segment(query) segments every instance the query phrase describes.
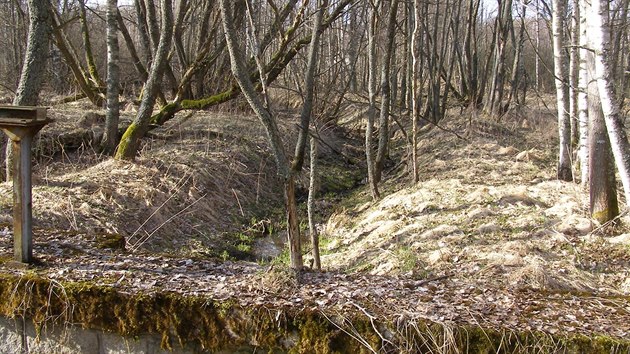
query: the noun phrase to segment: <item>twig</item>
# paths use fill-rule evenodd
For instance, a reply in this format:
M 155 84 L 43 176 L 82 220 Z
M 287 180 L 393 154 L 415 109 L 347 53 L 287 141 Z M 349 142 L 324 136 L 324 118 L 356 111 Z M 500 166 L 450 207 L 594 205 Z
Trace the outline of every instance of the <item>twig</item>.
M 367 312 L 367 310 L 354 302 L 350 302 L 350 303 L 362 312 L 370 319 L 370 322 L 372 327 L 376 333 L 381 339 L 382 343 L 388 343 L 394 346 L 396 346 L 396 344 L 385 338 L 380 332 L 377 328 L 374 319 L 376 319 L 376 317 Z
M 237 194 L 233 187 L 231 190 L 233 193 L 235 197 L 241 213 L 242 217 L 245 217 L 245 215 L 241 204 Z
M 172 216 L 162 223 L 152 231 L 144 236 L 139 240 L 131 247 L 131 252 L 135 251 L 145 243 L 160 229 L 165 225 L 174 219 L 193 206 L 197 203 L 207 195 L 206 193 L 178 212 Z
M 357 341 L 362 345 L 368 349 L 370 351 L 375 354 L 378 354 L 378 352 L 372 348 L 370 344 L 363 338 L 355 334 L 351 333 L 339 325 L 329 317 L 322 311 L 319 312 L 331 323 L 340 330 L 349 336 Z

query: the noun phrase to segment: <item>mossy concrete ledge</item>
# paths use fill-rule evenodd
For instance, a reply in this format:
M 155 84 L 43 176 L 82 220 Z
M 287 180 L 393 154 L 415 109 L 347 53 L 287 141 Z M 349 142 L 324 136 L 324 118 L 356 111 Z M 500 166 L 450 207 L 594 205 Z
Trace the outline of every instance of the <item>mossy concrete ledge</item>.
M 0 352 L 55 353 L 245 353 L 259 352 L 280 353 L 568 353 L 630 353 L 630 343 L 606 337 L 564 336 L 552 336 L 544 333 L 491 330 L 470 326 L 455 326 L 400 318 L 382 323 L 369 318 L 360 312 L 340 314 L 336 311 L 309 310 L 309 306 L 297 308 L 277 308 L 270 305 L 243 307 L 236 299 L 219 301 L 200 296 L 189 296 L 170 292 L 130 293 L 108 286 L 99 286 L 84 282 L 61 282 L 48 279 L 28 270 L 26 274 L 0 274 Z

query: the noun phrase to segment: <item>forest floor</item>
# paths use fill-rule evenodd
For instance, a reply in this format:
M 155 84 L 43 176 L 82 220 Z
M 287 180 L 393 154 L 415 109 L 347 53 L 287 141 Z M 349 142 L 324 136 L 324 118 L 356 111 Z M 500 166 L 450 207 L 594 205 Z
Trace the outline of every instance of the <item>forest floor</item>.
M 35 272 L 56 281 L 87 281 L 129 293 L 166 291 L 233 301 L 246 306 L 319 311 L 325 315 L 356 313 L 377 321 L 398 324 L 400 332 L 427 320 L 446 329 L 464 325 L 510 333 L 535 333 L 549 337 L 600 336 L 625 343 L 630 342 L 630 219 L 623 215 L 615 227 L 593 225 L 587 213 L 588 194 L 577 184 L 555 180 L 556 127 L 553 112 L 535 102 L 517 114 L 508 114 L 501 122 L 454 111 L 439 127 L 423 127 L 420 145 L 420 183 L 411 186 L 408 166 L 400 163 L 387 171 L 380 202 L 372 202 L 365 185 L 357 186 L 362 170 L 355 164 L 340 166 L 345 159 L 324 157 L 327 179 L 319 202 L 324 272 L 307 271 L 296 274 L 277 261 L 236 261 L 252 256 L 253 241 L 281 227 L 273 223 L 281 217 L 282 197 L 260 125 L 253 117 L 234 112 L 206 113 L 178 117 L 171 125 L 151 132 L 136 163 L 117 162 L 97 155 L 88 146 L 52 157 L 40 157 L 34 175 L 35 254 L 40 264 Z M 338 132 L 327 132 L 324 156 L 340 150 L 351 160 L 361 156 L 353 143 L 360 143 L 360 121 L 355 114 L 343 121 L 347 134 L 343 139 Z M 92 124 L 78 123 L 84 108 L 68 106 L 53 110 L 59 129 L 93 129 Z M 0 215 L 10 222 L 10 185 L 0 185 Z M 7 225 L 0 238 L 0 256 L 4 259 L 11 257 L 11 228 Z M 398 158 L 407 152 L 402 132 L 397 129 L 391 155 Z M 561 342 L 540 342 L 539 352 L 552 352 L 562 347 Z M 1 265 L 3 272 L 19 275 L 26 271 Z M 337 191 L 352 188 L 351 193 L 340 196 Z M 289 135 L 292 128 L 288 122 L 282 128 Z

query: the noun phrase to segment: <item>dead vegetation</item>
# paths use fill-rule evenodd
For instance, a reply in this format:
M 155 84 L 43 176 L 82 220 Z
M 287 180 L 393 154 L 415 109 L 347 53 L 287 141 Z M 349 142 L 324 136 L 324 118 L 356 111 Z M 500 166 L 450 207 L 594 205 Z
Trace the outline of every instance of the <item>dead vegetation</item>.
M 389 194 L 377 203 L 363 202 L 338 211 L 328 221 L 324 231 L 329 239 L 323 262 L 328 268 L 365 271 L 371 274 L 401 274 L 421 278 L 454 273 L 461 281 L 495 288 L 522 289 L 557 292 L 630 294 L 630 244 L 627 237 L 629 219 L 624 215 L 616 228 L 601 227 L 589 218 L 587 212 L 588 194 L 577 184 L 555 180 L 555 121 L 542 109 L 531 109 L 523 114 L 527 119 L 509 116 L 501 122 L 478 116 L 467 122 L 468 114 L 446 120 L 442 128 L 424 127 L 420 142 L 421 170 L 420 183 L 410 187 L 404 165 L 386 184 Z M 367 200 L 365 192 L 355 193 L 355 201 Z
M 226 112 L 208 113 L 181 117 L 168 126 L 152 131 L 144 143 L 140 156 L 135 163 L 120 162 L 99 155 L 92 140 L 81 141 L 78 146 L 48 148 L 40 147 L 52 154 L 41 154 L 35 167 L 33 198 L 35 224 L 40 227 L 94 234 L 110 233 L 124 235 L 129 251 L 141 249 L 163 252 L 208 254 L 216 256 L 225 250 L 236 252 L 233 242 L 225 235 L 242 231 L 252 219 L 259 218 L 281 203 L 282 197 L 275 188 L 276 182 L 275 167 L 254 117 Z M 40 144 L 53 144 L 61 132 L 76 131 L 83 137 L 100 136 L 98 125 L 89 121 L 98 114 L 71 107 L 54 107 L 50 113 L 57 121 L 41 133 Z M 0 210 L 6 222 L 11 214 L 11 185 L 5 183 L 0 186 Z M 84 135 L 85 131 L 94 129 L 94 134 Z

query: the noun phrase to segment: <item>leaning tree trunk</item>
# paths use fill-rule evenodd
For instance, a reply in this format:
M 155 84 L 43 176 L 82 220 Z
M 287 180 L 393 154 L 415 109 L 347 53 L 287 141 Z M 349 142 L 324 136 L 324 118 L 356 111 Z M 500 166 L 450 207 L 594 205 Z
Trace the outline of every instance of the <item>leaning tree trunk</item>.
M 559 138 L 559 157 L 557 173 L 558 180 L 572 181 L 571 156 L 571 132 L 569 112 L 568 90 L 567 81 L 568 75 L 567 60 L 567 56 L 564 48 L 565 42 L 563 31 L 564 23 L 563 18 L 566 7 L 566 0 L 553 0 L 553 19 L 552 19 L 554 63 L 555 82 L 556 86 Z
M 144 94 L 136 117 L 125 132 L 118 146 L 116 157 L 118 159 L 132 160 L 136 157 L 140 143 L 140 141 L 148 130 L 150 120 L 153 109 L 167 62 L 171 44 L 173 25 L 173 13 L 171 0 L 162 0 L 161 7 L 161 16 L 162 20 L 161 31 L 159 42 L 150 71 L 149 77 L 145 85 Z
M 611 58 L 610 47 L 610 30 L 608 21 L 609 15 L 608 1 L 592 0 L 592 10 L 587 18 L 589 22 L 589 29 L 590 43 L 595 53 L 595 74 L 609 138 L 616 165 L 618 170 L 625 193 L 626 203 L 630 203 L 630 145 L 622 122 L 618 104 L 616 102 L 613 86 L 613 80 L 611 75 L 609 58 Z
M 51 23 L 49 5 L 48 0 L 29 0 L 28 4 L 30 21 L 27 48 L 19 83 L 13 103 L 15 105 L 37 105 L 39 95 L 46 70 L 46 65 L 48 57 L 46 54 L 49 50 L 49 42 L 51 31 Z M 6 180 L 12 180 L 13 155 L 10 140 L 6 145 Z
M 107 31 L 107 104 L 105 127 L 105 131 L 101 142 L 101 146 L 104 153 L 109 154 L 113 154 L 116 146 L 118 132 L 119 110 L 119 51 L 117 23 L 117 18 L 118 8 L 117 0 L 108 0 L 106 13 Z
M 316 69 L 318 65 L 318 51 L 321 32 L 321 25 L 323 18 L 323 14 L 327 6 L 328 0 L 320 0 L 313 26 L 311 42 L 309 46 L 309 49 L 305 81 L 304 100 L 300 116 L 300 122 L 298 139 L 296 145 L 292 167 L 292 173 L 298 173 L 301 171 L 304 159 L 306 145 L 313 107 L 314 98 Z
M 295 196 L 295 176 L 291 173 L 287 156 L 283 146 L 281 136 L 275 119 L 265 107 L 252 82 L 246 67 L 241 50 L 238 46 L 238 39 L 232 15 L 232 3 L 227 0 L 220 0 L 219 5 L 222 17 L 222 22 L 233 75 L 238 84 L 243 95 L 264 127 L 274 156 L 279 174 L 284 180 L 286 209 L 287 213 L 288 237 L 290 250 L 291 268 L 301 269 L 303 265 L 300 240 L 299 223 L 297 217 L 297 202 Z

